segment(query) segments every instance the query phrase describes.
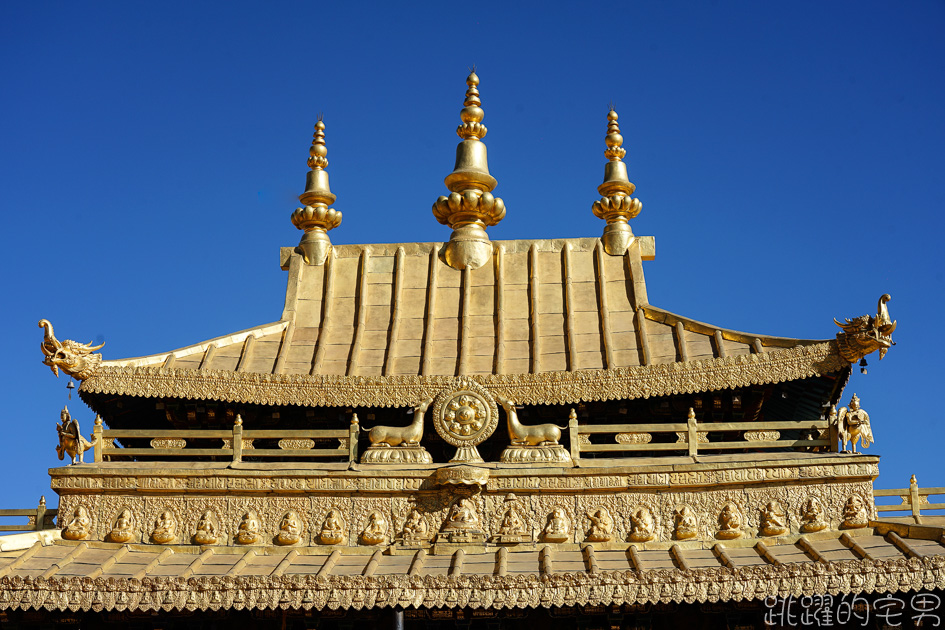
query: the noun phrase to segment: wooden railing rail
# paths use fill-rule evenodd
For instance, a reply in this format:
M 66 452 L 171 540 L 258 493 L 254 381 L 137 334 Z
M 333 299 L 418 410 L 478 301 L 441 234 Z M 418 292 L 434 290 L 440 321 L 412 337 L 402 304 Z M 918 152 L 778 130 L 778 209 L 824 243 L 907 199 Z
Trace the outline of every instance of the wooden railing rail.
M 921 523 L 922 511 L 932 511 L 945 510 L 945 503 L 931 503 L 927 498 L 932 495 L 945 495 L 945 487 L 919 488 L 915 475 L 912 475 L 909 488 L 895 489 L 873 489 L 874 501 L 876 497 L 883 497 L 894 496 L 901 499 L 901 503 L 893 505 L 875 505 L 877 512 L 898 512 L 909 511 L 917 523 Z
M 700 451 L 742 449 L 775 449 L 823 447 L 833 451 L 837 449 L 836 440 L 831 438 L 832 430 L 829 420 L 752 422 L 698 422 L 693 414 L 685 423 L 605 424 L 579 424 L 576 417 L 572 417 L 569 424 L 572 459 L 579 459 L 582 453 L 608 452 L 631 453 L 662 451 L 684 451 L 690 456 L 696 457 Z M 771 439 L 763 434 L 783 430 L 807 432 L 809 439 L 780 439 L 780 434 Z M 742 432 L 742 440 L 709 441 L 709 434 L 718 432 Z M 652 442 L 653 434 L 676 433 L 677 442 Z M 614 443 L 590 443 L 590 435 L 614 434 Z
M 4 524 L 0 525 L 0 532 L 40 531 L 40 530 L 53 528 L 55 519 L 57 512 L 57 508 L 46 508 L 45 496 L 42 496 L 37 507 L 30 509 L 4 509 L 0 510 L 0 517 L 27 517 L 29 522 L 21 524 Z
M 353 419 L 348 429 L 274 430 L 244 430 L 241 417 L 237 416 L 232 430 L 170 429 L 105 429 L 100 422 L 96 423 L 92 440 L 95 462 L 100 463 L 116 456 L 162 458 L 214 457 L 231 458 L 233 463 L 240 463 L 244 456 L 301 459 L 328 457 L 346 457 L 349 462 L 356 462 L 358 454 L 357 442 L 360 430 L 357 420 Z M 118 447 L 113 444 L 115 439 L 150 439 L 151 447 Z M 188 440 L 202 440 L 221 439 L 223 443 L 220 448 L 196 448 L 187 446 Z M 278 448 L 254 448 L 253 440 L 278 440 Z M 315 440 L 339 439 L 339 446 L 332 448 L 316 448 Z

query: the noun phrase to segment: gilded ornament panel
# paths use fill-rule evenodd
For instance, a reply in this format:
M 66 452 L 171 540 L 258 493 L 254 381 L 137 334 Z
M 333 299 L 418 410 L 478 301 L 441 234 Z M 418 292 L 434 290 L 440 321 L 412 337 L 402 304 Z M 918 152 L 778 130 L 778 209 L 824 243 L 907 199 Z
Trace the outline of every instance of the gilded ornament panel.
M 352 501 L 349 543 L 353 545 L 363 544 L 371 546 L 388 544 L 392 539 L 394 532 L 392 524 L 393 514 L 392 498 L 364 497 L 358 497 Z M 386 538 L 386 542 L 371 542 L 378 541 Z M 365 537 L 366 532 L 369 536 Z
M 353 499 L 348 496 L 316 496 L 309 498 L 309 505 L 300 516 L 306 521 L 308 530 L 313 544 L 338 544 L 357 545 L 356 534 L 352 525 L 354 516 Z M 340 543 L 330 542 L 337 539 L 337 533 L 339 529 L 344 541 Z M 320 536 L 324 530 L 327 542 L 323 542 Z M 338 520 L 340 514 L 340 522 L 333 522 Z
M 144 499 L 140 497 L 133 497 L 117 495 L 104 495 L 99 499 L 98 508 L 100 518 L 95 539 L 110 542 L 130 543 L 142 541 L 142 516 L 144 512 Z M 123 521 L 120 527 L 115 526 L 120 517 Z M 130 528 L 127 522 L 129 515 L 131 519 Z M 130 514 L 122 515 L 127 510 Z M 110 536 L 114 530 L 115 536 Z M 126 536 L 130 533 L 131 537 Z
M 559 542 L 578 542 L 578 530 L 580 526 L 576 511 L 576 498 L 572 496 L 564 496 L 540 494 L 534 495 L 533 502 L 535 509 L 535 516 L 538 521 L 536 539 L 541 542 L 547 540 L 551 542 L 545 534 L 549 531 L 561 531 L 562 525 L 567 527 L 567 539 Z M 563 523 L 559 521 L 562 516 L 567 520 Z M 583 541 L 583 536 L 579 539 Z
M 145 540 L 157 544 L 190 544 L 190 535 L 184 526 L 186 518 L 186 506 L 184 498 L 179 496 L 161 496 L 159 497 L 146 497 L 144 501 L 144 511 L 142 517 L 142 528 Z
M 185 508 L 182 533 L 180 537 L 181 542 L 187 544 L 217 544 L 224 545 L 230 542 L 229 535 L 232 531 L 229 526 L 228 499 L 222 497 L 184 497 L 184 504 Z M 207 536 L 197 536 L 198 528 L 202 531 L 206 532 Z M 214 542 L 201 542 L 204 540 L 214 540 Z
M 583 401 L 645 398 L 792 381 L 839 371 L 849 365 L 839 354 L 835 340 L 757 354 L 741 355 L 679 363 L 657 364 L 601 370 L 523 374 L 484 375 L 469 378 L 486 389 L 521 404 L 571 404 Z M 363 377 L 270 374 L 155 367 L 124 367 L 105 363 L 81 383 L 80 391 L 105 394 L 218 400 L 268 405 L 409 407 L 454 386 L 455 376 L 415 376 Z
M 587 540 L 589 531 L 593 524 L 591 518 L 598 511 L 604 509 L 612 521 L 611 533 L 613 541 L 626 542 L 629 530 L 628 521 L 632 506 L 627 495 L 623 494 L 581 494 L 576 497 L 576 506 L 577 528 L 576 537 L 579 542 Z M 602 541 L 588 541 L 592 542 L 604 542 Z
M 484 506 L 484 528 L 489 535 L 495 535 L 499 534 L 509 509 L 515 510 L 517 518 L 521 519 L 524 532 L 534 540 L 537 540 L 537 536 L 544 524 L 538 512 L 539 508 L 535 495 L 512 493 L 498 493 L 483 496 Z

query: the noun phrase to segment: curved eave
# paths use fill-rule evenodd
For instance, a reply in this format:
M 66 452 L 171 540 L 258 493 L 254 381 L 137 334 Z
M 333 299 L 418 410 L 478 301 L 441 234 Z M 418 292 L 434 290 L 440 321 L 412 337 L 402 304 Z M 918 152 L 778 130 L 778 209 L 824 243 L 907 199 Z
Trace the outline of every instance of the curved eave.
M 467 375 L 486 388 L 523 404 L 575 404 L 580 402 L 644 398 L 786 382 L 838 372 L 850 364 L 840 357 L 835 341 L 830 340 L 759 353 L 683 362 L 666 363 L 601 370 L 528 374 Z M 355 376 L 259 373 L 169 368 L 149 366 L 129 367 L 105 364 L 92 376 L 81 383 L 82 393 L 161 398 L 180 398 L 270 405 L 399 407 L 413 405 L 455 384 L 458 376 Z
M 543 551 L 467 552 L 459 562 L 418 551 L 410 555 L 329 554 L 324 548 L 272 549 L 222 546 L 194 548 L 98 543 L 36 542 L 30 548 L 0 554 L 0 611 L 151 611 L 240 609 L 251 605 L 310 610 L 404 607 L 495 609 L 585 605 L 722 602 L 825 595 L 900 593 L 945 588 L 945 557 L 935 537 L 942 536 L 942 528 L 929 528 L 925 538 L 883 537 L 880 523 L 872 522 L 873 529 L 859 530 L 841 537 L 811 535 L 803 546 L 775 539 L 755 547 L 717 545 L 712 553 L 681 543 L 670 549 L 650 550 L 593 548 L 563 551 L 544 546 Z M 332 573 L 340 556 L 345 572 Z

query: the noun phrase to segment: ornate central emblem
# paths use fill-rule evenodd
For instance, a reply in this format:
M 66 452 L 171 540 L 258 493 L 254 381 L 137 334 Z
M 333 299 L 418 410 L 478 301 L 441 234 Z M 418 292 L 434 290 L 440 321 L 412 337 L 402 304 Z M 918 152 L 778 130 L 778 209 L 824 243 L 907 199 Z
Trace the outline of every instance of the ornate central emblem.
M 498 420 L 498 410 L 495 400 L 485 389 L 475 382 L 464 379 L 458 383 L 455 389 L 443 392 L 437 396 L 433 409 L 434 425 L 439 435 L 447 442 L 457 447 L 457 452 L 451 462 L 483 462 L 475 447 L 489 437 L 496 429 Z

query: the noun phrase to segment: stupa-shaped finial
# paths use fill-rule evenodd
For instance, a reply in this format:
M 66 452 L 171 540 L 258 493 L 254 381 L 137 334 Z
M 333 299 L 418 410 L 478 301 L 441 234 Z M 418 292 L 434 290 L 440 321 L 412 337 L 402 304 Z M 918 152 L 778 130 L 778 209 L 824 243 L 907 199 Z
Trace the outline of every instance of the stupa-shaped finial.
M 607 253 L 613 255 L 622 255 L 628 248 L 634 237 L 627 221 L 638 215 L 642 208 L 642 203 L 637 199 L 631 197 L 636 187 L 628 179 L 626 164 L 622 161 L 627 151 L 622 147 L 623 138 L 620 132 L 617 112 L 611 107 L 608 116 L 608 131 L 605 141 L 607 148 L 604 154 L 609 160 L 605 166 L 604 182 L 597 188 L 603 198 L 593 203 L 592 208 L 594 215 L 607 221 L 602 237 L 604 248 Z
M 311 170 L 308 172 L 305 190 L 299 199 L 305 206 L 294 211 L 291 218 L 294 225 L 305 232 L 297 249 L 309 265 L 319 265 L 324 263 L 332 247 L 327 231 L 341 225 L 342 213 L 329 207 L 337 197 L 330 191 L 328 174 L 325 169 L 328 164 L 324 130 L 325 126 L 319 113 L 307 163 Z
M 504 202 L 490 193 L 498 183 L 489 173 L 486 146 L 481 140 L 487 134 L 487 127 L 481 123 L 484 116 L 478 91 L 479 79 L 473 67 L 466 81 L 468 87 L 461 115 L 462 124 L 457 128 L 457 133 L 462 140 L 457 147 L 455 168 L 445 179 L 445 184 L 452 194 L 439 197 L 433 206 L 433 212 L 438 221 L 453 228 L 449 243 L 445 247 L 444 254 L 447 264 L 457 269 L 478 268 L 487 262 L 492 256 L 492 246 L 484 227 L 496 225 L 506 214 Z

